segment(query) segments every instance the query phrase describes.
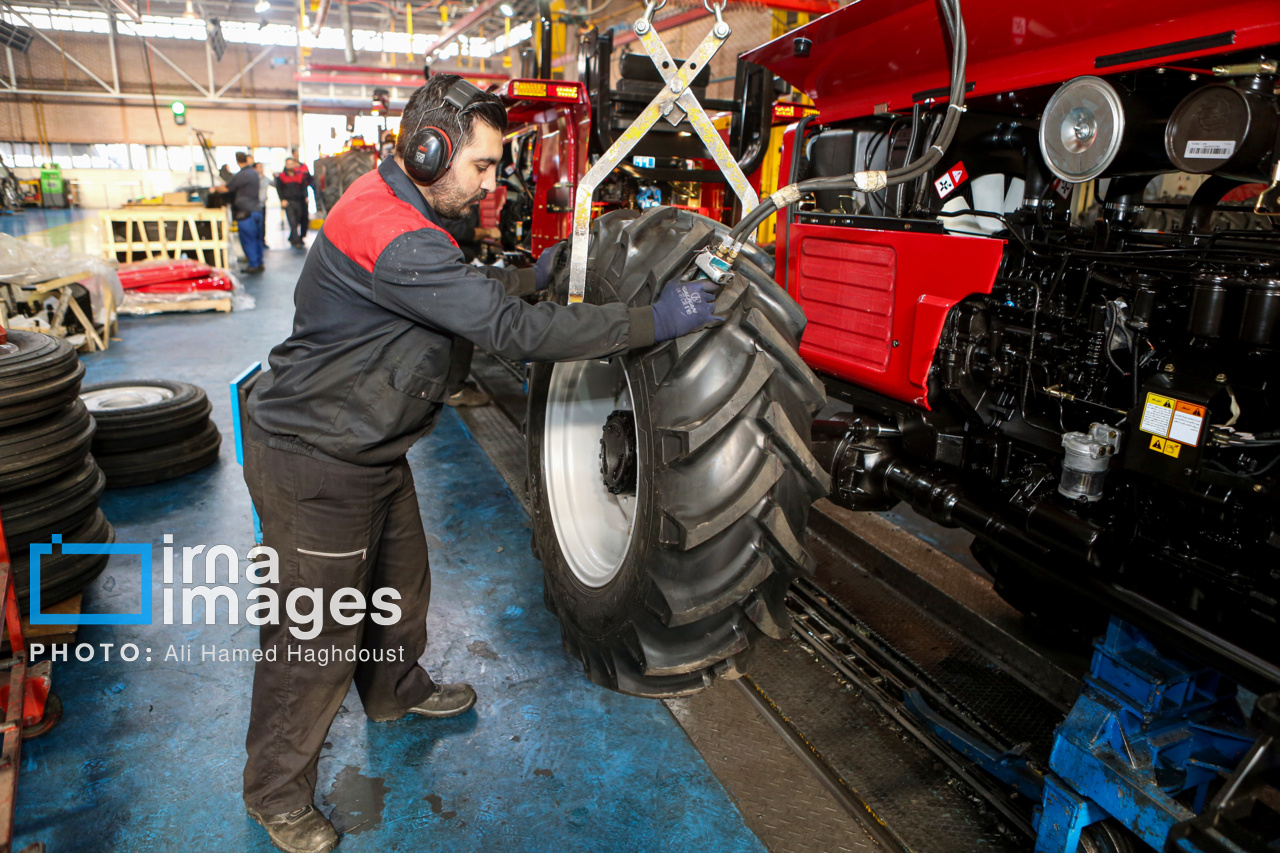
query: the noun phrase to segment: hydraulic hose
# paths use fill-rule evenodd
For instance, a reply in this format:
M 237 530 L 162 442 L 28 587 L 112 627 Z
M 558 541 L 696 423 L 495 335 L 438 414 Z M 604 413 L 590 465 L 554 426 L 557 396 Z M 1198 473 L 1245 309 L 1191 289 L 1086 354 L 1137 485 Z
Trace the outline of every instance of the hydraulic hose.
M 896 169 L 885 171 L 867 171 L 838 176 L 809 179 L 784 187 L 766 198 L 732 230 L 732 238 L 740 242 L 770 216 L 783 207 L 796 201 L 804 194 L 820 190 L 851 190 L 870 192 L 914 180 L 926 174 L 940 162 L 953 138 L 964 110 L 965 84 L 965 71 L 967 60 L 967 37 L 959 0 L 939 0 L 942 17 L 952 40 L 951 75 L 947 112 L 935 141 L 919 158 Z

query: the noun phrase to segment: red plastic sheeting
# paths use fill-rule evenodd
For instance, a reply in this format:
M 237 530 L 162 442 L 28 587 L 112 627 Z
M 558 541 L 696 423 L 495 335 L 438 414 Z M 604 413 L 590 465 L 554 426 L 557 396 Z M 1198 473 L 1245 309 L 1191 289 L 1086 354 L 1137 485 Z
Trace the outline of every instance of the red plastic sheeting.
M 183 259 L 152 261 L 122 265 L 118 272 L 122 286 L 126 291 L 143 294 L 180 294 L 204 292 L 223 292 L 234 290 L 234 282 L 225 270 L 213 268 L 206 264 L 191 260 Z
M 152 261 L 121 265 L 118 272 L 123 289 L 130 290 L 151 285 L 177 281 L 182 281 L 207 277 L 213 274 L 213 269 L 207 264 L 185 259 Z
M 234 289 L 234 285 L 229 275 L 221 271 L 215 271 L 214 275 L 193 279 L 165 282 L 130 288 L 131 293 L 156 294 L 191 293 L 214 291 L 230 291 Z

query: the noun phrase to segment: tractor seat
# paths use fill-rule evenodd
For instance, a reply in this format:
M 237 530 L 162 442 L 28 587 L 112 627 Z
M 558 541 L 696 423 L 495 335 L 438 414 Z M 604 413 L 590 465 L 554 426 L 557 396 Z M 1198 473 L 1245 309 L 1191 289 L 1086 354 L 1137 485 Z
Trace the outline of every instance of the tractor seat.
M 661 92 L 664 86 L 661 75 L 649 57 L 642 53 L 633 53 L 622 56 L 619 63 L 619 78 L 611 91 L 612 109 L 611 130 L 618 131 L 625 130 L 639 115 L 651 100 Z M 711 79 L 711 68 L 707 67 L 702 69 L 694 79 L 691 90 L 700 101 L 704 99 L 707 87 Z M 654 130 L 674 130 L 669 124 Z M 675 59 L 677 67 L 683 66 L 685 60 Z

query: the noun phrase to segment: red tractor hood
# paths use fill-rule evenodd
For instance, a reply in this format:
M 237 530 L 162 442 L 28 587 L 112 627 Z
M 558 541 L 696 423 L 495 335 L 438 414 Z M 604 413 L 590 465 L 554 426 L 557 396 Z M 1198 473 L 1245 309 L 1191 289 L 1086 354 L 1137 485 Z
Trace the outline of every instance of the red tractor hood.
M 1224 0 L 1215 4 L 1194 0 L 1104 0 L 1092 2 L 1048 2 L 1032 0 L 968 0 L 962 4 L 969 44 L 967 76 L 973 97 L 1061 82 L 1082 74 L 1105 74 L 1255 48 L 1280 42 L 1280 5 L 1274 0 Z M 934 0 L 860 0 L 745 54 L 742 58 L 766 67 L 813 99 L 825 123 L 872 113 L 878 105 L 902 111 L 929 94 L 944 96 L 948 82 L 948 39 Z M 794 56 L 795 38 L 812 40 L 810 57 Z

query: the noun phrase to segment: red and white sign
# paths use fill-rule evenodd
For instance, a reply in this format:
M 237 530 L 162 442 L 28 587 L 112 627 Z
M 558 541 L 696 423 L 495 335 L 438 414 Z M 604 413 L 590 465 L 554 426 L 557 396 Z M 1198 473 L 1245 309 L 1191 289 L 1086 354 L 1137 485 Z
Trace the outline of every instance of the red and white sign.
M 942 176 L 935 180 L 934 184 L 940 198 L 944 199 L 950 194 L 961 184 L 967 180 L 967 174 L 962 162 L 958 162 Z

